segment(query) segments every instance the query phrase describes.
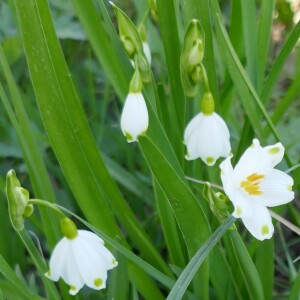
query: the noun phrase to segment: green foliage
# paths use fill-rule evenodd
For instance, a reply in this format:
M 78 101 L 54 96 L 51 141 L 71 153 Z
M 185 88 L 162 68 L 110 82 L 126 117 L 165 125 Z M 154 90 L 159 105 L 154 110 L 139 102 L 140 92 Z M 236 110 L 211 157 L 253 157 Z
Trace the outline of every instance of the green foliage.
M 299 263 L 297 250 L 299 238 L 285 227 L 282 234 L 275 226 L 275 235 L 271 240 L 262 242 L 254 240 L 232 216 L 232 205 L 221 192 L 219 166 L 209 168 L 201 162 L 184 160 L 183 134 L 188 120 L 199 111 L 199 101 L 208 88 L 213 96 L 216 112 L 224 118 L 230 130 L 233 158 L 236 162 L 255 136 L 264 145 L 282 141 L 286 151 L 280 170 L 291 168 L 297 202 L 299 200 L 300 174 L 298 166 L 300 150 L 299 117 L 300 52 L 299 48 L 300 24 L 293 21 L 295 14 L 289 1 L 156 0 L 114 1 L 114 5 L 102 0 L 5 0 L 0 2 L 0 186 L 0 299 L 70 299 L 65 283 L 55 284 L 44 276 L 51 251 L 61 237 L 58 215 L 47 207 L 36 207 L 30 218 L 22 219 L 28 197 L 46 200 L 72 217 L 78 227 L 87 227 L 102 237 L 118 261 L 118 267 L 110 271 L 106 289 L 101 291 L 80 290 L 77 299 L 212 299 L 261 299 L 286 298 L 292 300 L 299 298 Z M 129 91 L 134 68 L 130 61 L 134 60 L 142 75 L 144 96 L 149 113 L 149 127 L 146 133 L 138 138 L 138 143 L 127 144 L 119 125 L 122 105 Z M 293 202 L 288 205 L 288 213 L 284 213 L 285 206 L 275 211 L 300 226 L 298 205 Z M 11 199 L 26 200 L 11 225 L 8 210 L 12 213 Z M 142 43 L 146 39 L 151 50 L 152 64 L 147 62 Z M 7 202 L 5 195 L 5 176 L 11 168 L 15 170 L 18 180 L 10 173 L 7 182 Z M 191 185 L 187 176 L 197 177 Z M 191 51 L 200 55 L 190 56 Z M 207 73 L 203 82 L 203 72 Z

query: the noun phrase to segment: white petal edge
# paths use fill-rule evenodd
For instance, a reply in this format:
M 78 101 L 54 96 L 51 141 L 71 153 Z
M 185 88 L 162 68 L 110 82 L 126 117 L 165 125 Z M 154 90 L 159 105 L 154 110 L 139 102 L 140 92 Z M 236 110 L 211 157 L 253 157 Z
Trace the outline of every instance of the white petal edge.
M 71 244 L 70 250 L 68 254 L 65 259 L 65 265 L 61 275 L 62 279 L 70 286 L 69 293 L 72 295 L 76 295 L 80 289 L 84 286 L 84 282 L 80 274 L 78 267 L 76 263 L 74 249 L 73 250 L 74 244 L 78 238 L 78 237 L 74 240 L 70 240 L 70 246 Z
M 66 257 L 69 253 L 70 249 L 70 245 L 69 241 L 65 238 L 62 238 L 57 244 L 54 249 L 50 259 L 49 266 L 49 270 L 45 275 L 50 279 L 54 281 L 58 281 L 61 276 L 62 271 L 65 266 L 66 258 Z
M 270 214 L 265 206 L 262 206 L 257 204 L 253 204 L 253 214 L 250 216 L 246 218 L 242 218 L 242 220 L 245 226 L 250 233 L 257 239 L 263 241 L 263 240 L 272 238 L 274 232 L 274 228 Z
M 293 191 L 291 190 L 294 183 L 292 177 L 285 173 L 277 169 L 273 169 L 265 175 L 265 179 L 261 182 L 260 187 L 263 193 L 264 194 L 254 197 L 253 196 L 255 202 L 268 207 L 272 207 L 288 203 L 293 200 L 295 196 Z
M 281 161 L 284 154 L 284 148 L 281 143 L 277 143 L 277 144 L 265 147 L 261 147 L 260 142 L 256 139 L 254 139 L 252 144 L 244 153 L 235 167 L 234 181 L 239 182 L 244 181 L 246 177 L 255 173 L 260 174 L 264 174 L 270 170 Z

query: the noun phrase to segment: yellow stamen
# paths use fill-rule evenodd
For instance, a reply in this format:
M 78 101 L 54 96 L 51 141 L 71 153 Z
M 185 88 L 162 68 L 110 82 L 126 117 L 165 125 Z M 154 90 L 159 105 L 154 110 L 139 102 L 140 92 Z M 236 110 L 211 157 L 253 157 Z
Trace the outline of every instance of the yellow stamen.
M 249 195 L 260 195 L 264 193 L 260 190 L 260 186 L 259 185 L 261 182 L 265 177 L 265 175 L 261 174 L 253 173 L 253 174 L 249 176 L 246 178 L 247 180 L 241 182 L 240 185 Z

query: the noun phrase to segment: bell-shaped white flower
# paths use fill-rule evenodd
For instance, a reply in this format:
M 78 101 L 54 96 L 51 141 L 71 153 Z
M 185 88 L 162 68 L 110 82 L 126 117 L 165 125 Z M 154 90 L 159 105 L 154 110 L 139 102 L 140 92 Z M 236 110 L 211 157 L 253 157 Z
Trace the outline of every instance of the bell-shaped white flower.
M 207 165 L 211 166 L 215 164 L 216 160 L 220 157 L 227 157 L 230 153 L 231 149 L 230 142 L 230 136 L 229 131 L 225 122 L 218 114 L 213 111 L 214 105 L 212 95 L 209 93 L 205 93 L 202 100 L 204 105 L 202 103 L 202 112 L 199 113 L 190 121 L 185 130 L 184 137 L 184 143 L 187 147 L 187 153 L 185 157 L 188 160 L 193 160 L 200 157 Z
M 71 239 L 66 237 L 59 241 L 54 250 L 50 260 L 50 270 L 45 274 L 48 278 L 54 281 L 58 281 L 60 277 L 70 286 L 69 294 L 76 295 L 81 288 L 85 285 L 93 289 L 98 290 L 102 289 L 106 287 L 107 271 L 117 266 L 118 264 L 116 260 L 109 250 L 104 245 L 103 240 L 94 233 L 84 230 L 78 230 L 76 237 Z
M 123 133 L 126 137 L 128 142 L 133 142 L 138 140 L 138 136 L 146 132 L 148 127 L 149 121 L 148 112 L 146 104 L 142 93 L 129 93 L 126 99 L 123 109 L 121 117 L 121 128 Z
M 220 166 L 221 170 L 221 178 L 223 183 L 224 191 L 232 202 L 234 207 L 233 217 L 241 218 L 245 226 L 254 237 L 260 240 L 269 239 L 272 237 L 274 230 L 270 214 L 267 207 L 272 207 L 288 203 L 294 199 L 294 193 L 292 190 L 293 180 L 290 176 L 283 172 L 273 168 L 282 160 L 284 153 L 284 146 L 280 143 L 262 148 L 258 140 L 254 138 L 252 146 L 249 147 L 242 156 L 233 170 L 231 163 L 231 157 L 229 157 L 222 162 Z
M 138 136 L 145 133 L 148 129 L 149 119 L 147 107 L 142 92 L 142 81 L 140 73 L 137 67 L 136 69 L 130 83 L 129 93 L 125 101 L 121 117 L 121 128 L 123 133 L 127 139 L 129 143 L 136 141 L 138 141 Z

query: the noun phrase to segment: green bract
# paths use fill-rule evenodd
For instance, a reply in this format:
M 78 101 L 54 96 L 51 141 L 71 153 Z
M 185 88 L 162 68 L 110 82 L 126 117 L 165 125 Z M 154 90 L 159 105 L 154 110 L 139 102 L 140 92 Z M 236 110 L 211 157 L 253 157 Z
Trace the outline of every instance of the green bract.
M 110 2 L 114 9 L 117 19 L 119 31 L 120 38 L 123 45 L 130 59 L 134 60 L 134 62 L 138 67 L 142 77 L 143 82 L 149 82 L 151 77 L 150 74 L 150 68 L 143 50 L 142 40 L 135 25 L 125 13 L 114 4 Z
M 222 193 L 218 192 L 219 193 L 216 193 L 212 191 L 210 183 L 207 182 L 204 186 L 203 189 L 203 196 L 209 203 L 210 208 L 212 212 L 217 218 L 220 222 L 222 222 L 229 216 L 227 203 L 229 202 L 227 197 Z
M 20 231 L 24 230 L 24 216 L 28 217 L 32 214 L 33 210 L 33 205 L 28 205 L 29 197 L 29 193 L 26 189 L 22 188 L 14 170 L 10 170 L 7 174 L 6 181 L 6 193 L 8 201 L 8 206 L 10 218 L 12 224 L 15 230 Z
M 184 89 L 186 96 L 191 97 L 195 96 L 197 94 L 199 83 L 202 78 L 202 71 L 200 65 L 203 59 L 205 46 L 204 32 L 198 20 L 193 19 L 189 24 L 185 33 L 184 40 L 183 48 L 181 54 L 180 66 L 181 70 L 181 76 Z

